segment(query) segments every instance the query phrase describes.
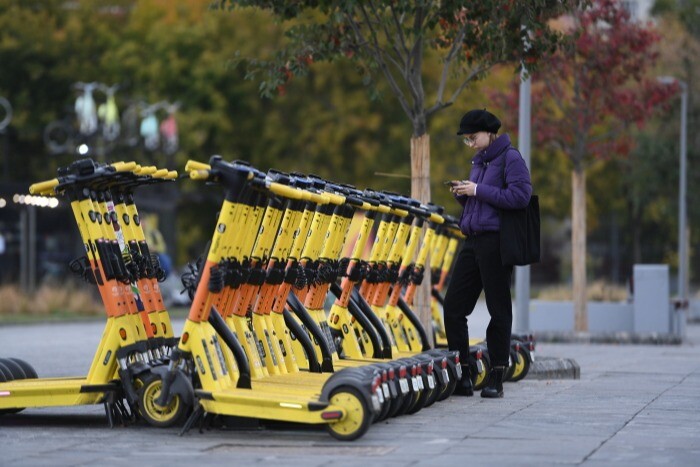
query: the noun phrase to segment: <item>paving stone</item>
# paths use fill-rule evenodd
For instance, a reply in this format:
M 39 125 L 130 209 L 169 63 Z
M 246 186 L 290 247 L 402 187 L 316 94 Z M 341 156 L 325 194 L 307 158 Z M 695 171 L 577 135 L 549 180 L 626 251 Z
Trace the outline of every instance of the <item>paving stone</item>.
M 580 366 L 580 379 L 529 379 L 505 385 L 505 398 L 497 400 L 453 397 L 411 416 L 400 417 L 374 425 L 364 437 L 352 443 L 337 442 L 321 428 L 288 427 L 263 430 L 194 430 L 180 438 L 177 429 L 160 430 L 141 425 L 108 429 L 101 406 L 29 409 L 18 415 L 0 417 L 0 437 L 1 465 L 189 465 L 281 465 L 285 467 L 356 466 L 364 463 L 383 466 L 488 465 L 635 465 L 696 465 L 700 454 L 700 325 L 688 326 L 689 340 L 681 345 L 623 345 L 566 343 L 538 343 L 538 360 L 573 360 Z M 49 325 L 0 327 L 0 356 L 16 356 L 31 362 L 43 376 L 78 375 L 86 371 L 103 326 L 97 323 L 74 323 Z

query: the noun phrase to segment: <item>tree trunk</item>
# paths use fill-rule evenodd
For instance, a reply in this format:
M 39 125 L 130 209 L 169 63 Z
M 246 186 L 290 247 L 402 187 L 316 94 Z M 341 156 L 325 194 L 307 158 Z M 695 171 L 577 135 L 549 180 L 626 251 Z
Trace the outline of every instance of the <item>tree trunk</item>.
M 572 173 L 572 266 L 574 315 L 575 331 L 588 331 L 587 299 L 586 294 L 587 285 L 586 280 L 586 188 L 585 171 L 580 167 L 574 169 Z
M 428 134 L 424 134 L 420 136 L 411 138 L 411 197 L 412 197 L 424 203 L 431 201 L 430 188 L 430 138 Z M 422 285 L 417 289 L 414 301 L 413 310 L 419 318 L 425 329 L 428 337 L 431 348 L 434 344 L 432 341 L 433 337 L 430 302 L 431 298 L 431 289 L 429 263 L 429 257 L 425 265 L 426 270 Z

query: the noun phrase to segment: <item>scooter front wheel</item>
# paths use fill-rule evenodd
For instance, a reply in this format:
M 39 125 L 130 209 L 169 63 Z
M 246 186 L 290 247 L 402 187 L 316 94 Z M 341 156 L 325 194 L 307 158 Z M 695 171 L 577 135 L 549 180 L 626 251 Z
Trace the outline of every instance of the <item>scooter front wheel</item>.
M 24 374 L 27 379 L 34 379 L 39 377 L 35 370 L 30 364 L 25 361 L 18 358 L 8 358 L 7 360 L 13 362 L 19 366 L 23 370 Z
M 170 403 L 166 406 L 162 406 L 156 403 L 161 393 L 162 383 L 160 376 L 153 374 L 141 378 L 142 384 L 138 391 L 139 401 L 139 410 L 140 414 L 150 425 L 163 428 L 177 425 L 182 423 L 187 415 L 190 408 L 181 398 L 178 394 L 174 394 Z
M 331 394 L 330 401 L 331 405 L 335 405 L 343 408 L 345 412 L 345 416 L 339 421 L 326 425 L 327 430 L 331 436 L 342 441 L 351 441 L 359 438 L 367 432 L 372 421 L 373 415 L 365 399 L 356 388 L 349 386 L 340 386 Z
M 29 379 L 37 378 L 37 374 L 33 367 L 24 361 L 16 358 L 0 358 L 0 382 L 8 382 L 16 380 Z M 0 410 L 0 415 L 7 414 L 15 414 L 25 409 L 22 408 L 15 408 L 11 409 L 4 409 Z

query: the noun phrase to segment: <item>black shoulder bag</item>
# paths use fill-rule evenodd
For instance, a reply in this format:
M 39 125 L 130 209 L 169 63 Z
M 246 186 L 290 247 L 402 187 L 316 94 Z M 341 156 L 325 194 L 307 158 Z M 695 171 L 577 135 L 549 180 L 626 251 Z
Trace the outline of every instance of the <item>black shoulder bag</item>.
M 522 266 L 540 262 L 540 217 L 538 195 L 532 195 L 527 206 L 522 209 L 500 209 L 500 250 L 503 265 L 515 265 Z M 507 186 L 505 174 L 507 161 L 507 150 L 503 155 L 504 159 L 503 172 L 504 186 Z

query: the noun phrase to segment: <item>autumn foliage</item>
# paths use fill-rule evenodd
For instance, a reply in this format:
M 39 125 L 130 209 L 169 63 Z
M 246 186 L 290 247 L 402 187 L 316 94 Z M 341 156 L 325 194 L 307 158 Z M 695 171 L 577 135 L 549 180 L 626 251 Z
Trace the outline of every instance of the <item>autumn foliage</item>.
M 594 0 L 589 8 L 577 11 L 570 16 L 559 20 L 559 27 L 571 39 L 567 46 L 552 56 L 547 65 L 533 75 L 533 93 L 532 97 L 534 140 L 537 145 L 553 144 L 563 150 L 571 159 L 575 167 L 583 166 L 589 158 L 604 158 L 630 153 L 632 142 L 627 127 L 633 124 L 640 126 L 678 91 L 677 85 L 661 84 L 652 74 L 658 55 L 655 47 L 661 38 L 652 24 L 632 21 L 620 2 L 613 0 Z M 517 87 L 509 95 L 501 98 L 511 104 L 517 99 Z

